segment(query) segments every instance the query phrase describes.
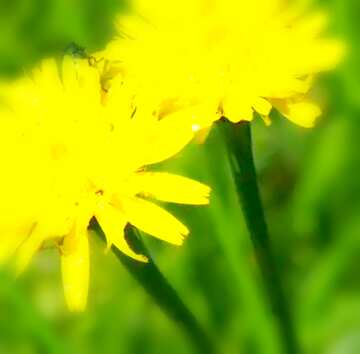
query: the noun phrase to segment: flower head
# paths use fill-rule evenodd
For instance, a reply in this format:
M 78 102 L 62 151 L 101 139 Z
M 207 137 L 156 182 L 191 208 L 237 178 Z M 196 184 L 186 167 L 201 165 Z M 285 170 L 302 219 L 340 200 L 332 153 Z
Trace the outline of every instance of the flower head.
M 0 205 L 0 261 L 5 261 L 14 255 L 17 270 L 22 271 L 35 253 L 46 241 L 54 243 L 60 251 L 65 297 L 71 310 L 82 310 L 86 304 L 89 273 L 88 227 L 91 219 L 95 218 L 104 232 L 109 246 L 113 245 L 127 255 L 139 261 L 146 261 L 146 257 L 136 253 L 130 248 L 124 237 L 124 228 L 129 223 L 149 234 L 175 245 L 181 245 L 189 230 L 179 221 L 148 198 L 169 202 L 200 205 L 208 203 L 209 188 L 201 183 L 182 177 L 162 172 L 149 172 L 148 166 L 171 157 L 180 151 L 193 137 L 188 128 L 176 114 L 169 114 L 166 120 L 156 120 L 144 110 L 137 110 L 130 92 L 120 76 L 113 80 L 111 90 L 103 96 L 98 72 L 85 61 L 65 58 L 60 70 L 54 60 L 46 60 L 32 75 L 0 88 L 1 106 L 1 147 L 0 162 L 4 171 L 0 176 L 0 184 L 3 190 Z
M 285 117 L 304 127 L 311 127 L 321 112 L 318 106 L 309 100 L 308 92 L 312 86 L 313 77 L 320 72 L 332 69 L 343 55 L 343 45 L 335 40 L 323 38 L 322 34 L 327 19 L 322 13 L 306 14 L 290 5 L 287 0 L 262 0 L 248 1 L 226 0 L 187 0 L 179 2 L 136 0 L 133 13 L 119 20 L 119 37 L 109 44 L 105 52 L 107 59 L 120 61 L 124 71 L 134 83 L 141 104 L 152 106 L 161 117 L 163 111 L 184 110 L 184 115 L 193 120 L 195 128 L 208 125 L 223 116 L 234 122 L 253 120 L 254 111 L 258 113 L 268 122 L 272 108 L 279 110 Z

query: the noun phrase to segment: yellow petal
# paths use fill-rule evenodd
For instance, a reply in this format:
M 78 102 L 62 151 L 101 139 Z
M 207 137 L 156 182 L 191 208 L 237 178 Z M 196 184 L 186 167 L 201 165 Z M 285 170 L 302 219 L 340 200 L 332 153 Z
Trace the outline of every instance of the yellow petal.
M 184 204 L 204 205 L 209 203 L 210 188 L 203 184 L 188 178 L 163 172 L 145 172 L 143 173 L 138 173 L 134 178 L 134 183 L 138 184 L 139 188 L 145 195 L 149 195 L 155 198 L 163 201 Z
M 194 138 L 194 142 L 197 144 L 203 144 L 207 139 L 211 131 L 211 127 L 203 128 L 202 128 L 198 125 L 193 125 L 193 127 L 192 127 L 195 134 Z
M 270 126 L 272 122 L 269 116 L 261 116 L 261 117 L 263 120 L 266 126 Z
M 326 44 L 325 44 L 323 48 L 325 52 L 321 54 L 326 55 L 329 57 L 324 66 L 326 70 L 331 70 L 335 69 L 338 64 L 346 57 L 348 50 L 345 43 L 342 42 L 338 40 L 334 40 L 332 41 L 328 40 Z
M 43 88 L 45 94 L 59 94 L 61 91 L 61 84 L 58 73 L 58 69 L 56 61 L 53 59 L 46 59 L 42 61 L 40 69 L 35 69 L 33 75 L 35 83 L 39 86 Z
M 275 104 L 276 107 L 286 118 L 302 127 L 309 128 L 313 127 L 317 118 L 321 115 L 321 111 L 319 107 L 315 104 L 309 101 L 291 102 L 287 101 L 283 100 L 285 101 L 280 101 Z
M 18 248 L 24 240 L 26 236 L 22 237 L 16 237 L 13 235 L 6 235 L 8 236 L 3 235 L 3 236 L 0 243 L 0 265 L 1 265 L 7 262 L 15 253 Z
M 61 255 L 61 265 L 64 293 L 67 304 L 71 311 L 82 311 L 86 308 L 89 283 L 89 248 L 87 231 L 83 230 L 82 232 L 75 232 L 66 237 L 64 241 L 65 247 L 67 242 L 71 242 L 71 247 L 66 247 L 68 250 Z
M 77 90 L 79 86 L 78 75 L 75 62 L 75 59 L 69 56 L 65 56 L 62 63 L 62 79 L 63 85 L 68 92 L 72 92 Z
M 147 257 L 136 253 L 131 249 L 125 238 L 124 229 L 127 223 L 127 221 L 121 211 L 110 205 L 105 205 L 97 211 L 95 216 L 105 235 L 108 242 L 109 246 L 114 245 L 121 251 L 125 254 L 134 259 L 139 261 L 146 262 L 148 261 Z
M 87 60 L 82 60 L 77 63 L 78 73 L 78 79 L 80 83 L 82 90 L 82 94 L 87 100 L 93 104 L 100 101 L 101 97 L 101 92 L 100 73 L 95 68 L 90 66 Z
M 294 30 L 307 38 L 313 38 L 320 35 L 325 30 L 327 26 L 329 21 L 328 17 L 326 13 L 319 10 L 309 15 L 303 19 L 297 22 L 297 29 L 295 26 Z
M 166 211 L 158 206 L 152 203 L 139 198 L 123 198 L 121 203 L 124 213 L 131 224 L 143 231 L 166 242 L 176 245 L 180 245 L 183 243 L 184 237 L 189 234 L 189 230 L 180 222 L 176 218 Z
M 179 112 L 167 117 L 156 123 L 152 130 L 145 136 L 147 151 L 144 164 L 151 164 L 163 161 L 177 154 L 193 139 L 194 135 L 190 122 L 186 120 L 184 116 Z
M 341 41 L 335 40 L 327 39 L 329 40 L 323 40 L 318 43 L 311 48 L 311 57 L 306 62 L 305 59 L 303 64 L 306 68 L 302 70 L 310 73 L 315 73 L 323 71 L 329 71 L 334 69 L 343 59 L 347 52 L 346 47 Z
M 272 109 L 272 105 L 265 99 L 260 97 L 257 97 L 254 102 L 253 104 L 253 108 L 259 113 L 264 116 L 268 116 L 270 113 Z
M 40 231 L 39 227 L 35 226 L 31 233 L 20 247 L 18 251 L 17 256 L 15 260 L 15 271 L 18 275 L 22 273 L 26 268 L 34 255 L 39 249 L 45 238 L 41 231 Z
M 242 121 L 251 121 L 253 118 L 253 111 L 251 102 L 246 98 L 239 95 L 239 97 L 227 97 L 223 104 L 223 110 L 224 116 L 232 122 L 236 123 Z

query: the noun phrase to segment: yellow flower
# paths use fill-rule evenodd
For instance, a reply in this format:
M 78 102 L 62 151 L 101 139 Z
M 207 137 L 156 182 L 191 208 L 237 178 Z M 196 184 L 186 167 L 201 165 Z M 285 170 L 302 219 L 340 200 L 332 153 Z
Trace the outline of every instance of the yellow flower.
M 99 73 L 85 61 L 65 58 L 60 71 L 54 60 L 47 60 L 30 76 L 0 88 L 1 147 L 0 162 L 2 169 L 0 176 L 2 195 L 0 203 L 0 262 L 4 262 L 14 257 L 18 273 L 22 271 L 45 241 L 54 243 L 60 251 L 65 296 L 70 310 L 83 310 L 87 300 L 89 273 L 89 258 L 88 229 L 90 220 L 95 218 L 104 232 L 109 246 L 113 245 L 127 255 L 139 261 L 147 261 L 146 257 L 136 253 L 129 247 L 124 236 L 124 227 L 129 223 L 149 234 L 175 245 L 181 245 L 189 231 L 179 220 L 152 202 L 149 198 L 167 202 L 199 205 L 208 203 L 209 188 L 201 183 L 182 177 L 162 172 L 147 171 L 148 166 L 169 158 L 178 153 L 192 138 L 191 131 L 178 114 L 170 114 L 161 122 L 135 106 L 130 92 L 120 76 L 113 80 L 111 89 L 104 99 L 102 94 Z
M 133 83 L 140 104 L 152 107 L 159 116 L 165 111 L 184 110 L 184 117 L 192 119 L 194 130 L 210 125 L 215 120 L 223 116 L 234 122 L 251 121 L 256 111 L 269 123 L 269 115 L 273 107 L 299 126 L 311 127 L 321 112 L 318 106 L 310 100 L 308 94 L 315 76 L 320 72 L 334 68 L 343 54 L 343 46 L 339 41 L 323 38 L 322 33 L 326 23 L 326 16 L 321 13 L 306 14 L 283 0 L 187 0 L 174 2 L 163 0 L 134 0 L 134 13 L 119 19 L 119 37 L 110 43 L 103 54 L 108 59 L 119 62 L 123 71 Z

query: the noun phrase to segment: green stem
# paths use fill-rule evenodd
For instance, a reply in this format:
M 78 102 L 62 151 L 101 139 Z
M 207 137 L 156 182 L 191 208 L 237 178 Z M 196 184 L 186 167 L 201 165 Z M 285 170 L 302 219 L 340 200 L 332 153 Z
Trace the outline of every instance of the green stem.
M 224 119 L 220 122 L 228 150 L 230 162 L 239 198 L 249 233 L 254 247 L 256 259 L 261 271 L 264 283 L 274 315 L 276 316 L 279 326 L 279 330 L 285 354 L 295 354 L 299 353 L 299 349 L 293 322 L 281 282 L 275 258 L 273 253 L 258 186 L 252 148 L 251 128 L 249 122 L 241 122 L 237 124 L 233 124 Z
M 199 354 L 213 354 L 216 352 L 210 339 L 193 314 L 181 299 L 176 291 L 167 280 L 154 262 L 140 236 L 138 230 L 128 224 L 125 231 L 127 240 L 134 250 L 139 253 L 146 255 L 150 259 L 148 263 L 139 262 L 127 256 L 117 249 L 116 247 L 112 246 L 112 251 L 118 259 L 152 298 L 166 315 L 172 320 L 182 327 L 184 331 L 191 341 Z

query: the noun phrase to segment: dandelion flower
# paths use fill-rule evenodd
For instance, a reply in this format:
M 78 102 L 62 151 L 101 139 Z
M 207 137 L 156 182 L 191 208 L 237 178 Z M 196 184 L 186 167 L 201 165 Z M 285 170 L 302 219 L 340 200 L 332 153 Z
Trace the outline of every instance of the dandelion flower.
M 342 43 L 336 40 L 324 38 L 322 34 L 326 24 L 326 16 L 319 12 L 309 14 L 292 6 L 285 0 L 257 0 L 253 1 L 219 0 L 187 0 L 176 2 L 161 0 L 135 0 L 133 13 L 119 19 L 119 37 L 109 44 L 103 55 L 120 65 L 125 73 L 133 82 L 142 105 L 152 106 L 159 117 L 165 112 L 183 109 L 183 116 L 193 120 L 193 126 L 195 131 L 224 116 L 233 122 L 252 121 L 255 111 L 269 124 L 269 115 L 274 107 L 292 122 L 304 127 L 311 127 L 321 112 L 319 107 L 309 98 L 314 76 L 323 71 L 330 70 L 339 62 L 344 50 Z
M 179 152 L 193 138 L 188 128 L 177 114 L 168 114 L 167 119 L 159 121 L 148 117 L 145 110 L 137 110 L 129 90 L 120 76 L 113 80 L 111 90 L 103 97 L 98 71 L 88 65 L 87 61 L 65 58 L 60 69 L 54 60 L 47 60 L 28 77 L 0 87 L 1 148 L 0 161 L 2 168 L 0 183 L 2 187 L 2 198 L 0 204 L 0 263 L 13 259 L 18 272 L 23 271 L 33 256 L 45 242 L 55 244 L 60 253 L 65 297 L 70 309 L 76 311 L 83 310 L 86 304 L 89 278 L 89 255 L 88 230 L 90 221 L 95 218 L 104 233 L 109 247 L 113 245 L 128 256 L 140 261 L 146 261 L 146 257 L 133 251 L 129 246 L 124 235 L 124 228 L 129 223 L 155 237 L 175 245 L 180 245 L 189 232 L 186 226 L 165 210 L 153 203 L 153 199 L 168 202 L 200 205 L 208 203 L 209 187 L 187 178 L 163 172 L 150 172 L 148 166 L 167 159 Z

